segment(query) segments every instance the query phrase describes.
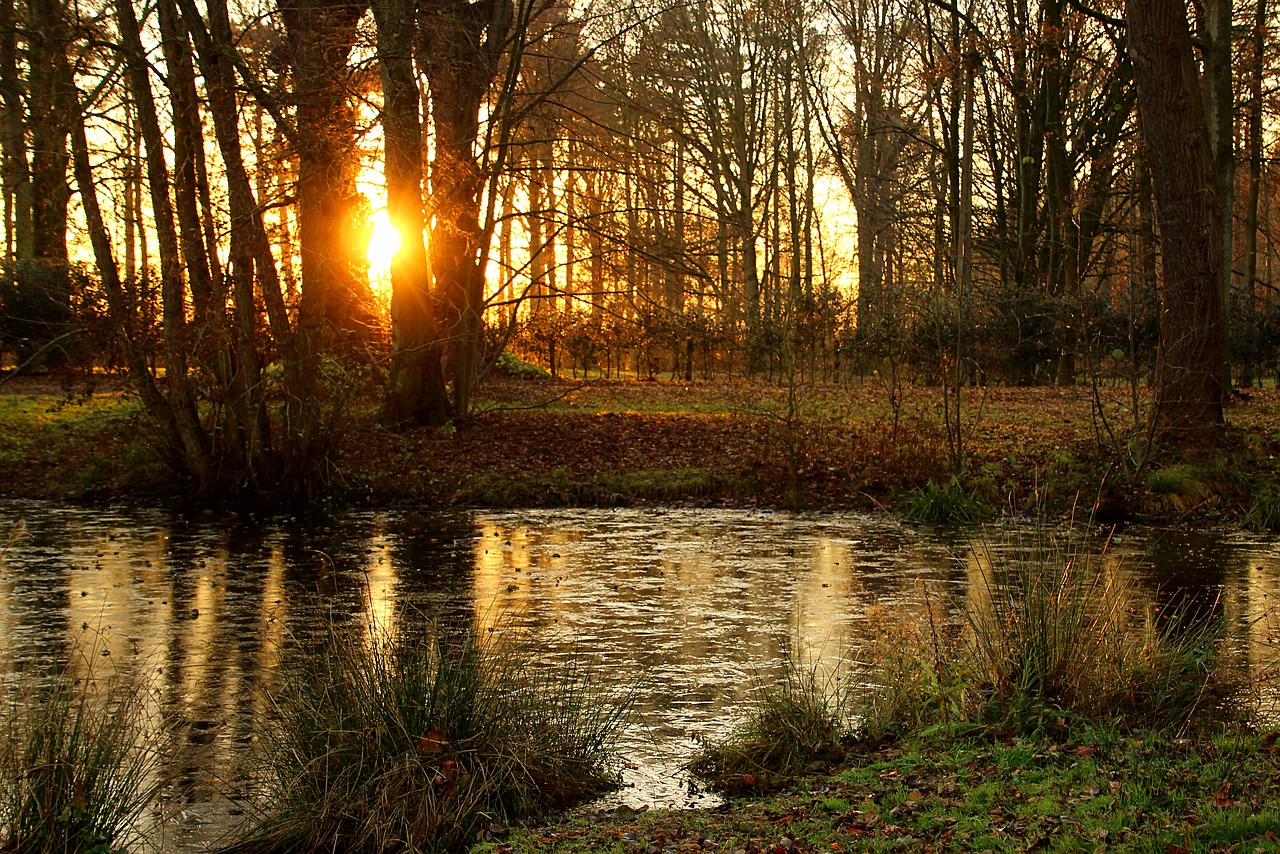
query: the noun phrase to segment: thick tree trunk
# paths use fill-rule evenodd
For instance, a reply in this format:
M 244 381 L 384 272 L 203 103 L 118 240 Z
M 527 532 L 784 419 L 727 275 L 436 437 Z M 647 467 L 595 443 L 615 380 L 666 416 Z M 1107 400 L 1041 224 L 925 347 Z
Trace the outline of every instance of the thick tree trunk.
M 68 140 L 71 122 L 76 105 L 72 71 L 67 53 L 69 40 L 62 4 L 57 0 L 34 0 L 30 5 L 28 98 L 31 154 L 33 258 L 57 264 L 67 263 L 67 216 L 70 188 L 67 179 L 69 160 Z
M 481 265 L 487 233 L 480 225 L 480 194 L 483 182 L 474 151 L 478 136 L 480 106 L 497 71 L 498 61 L 513 21 L 513 0 L 478 0 L 459 11 L 457 6 L 433 1 L 419 24 L 418 66 L 426 70 L 435 132 L 435 149 L 430 172 L 430 189 L 434 224 L 431 231 L 430 256 L 440 330 L 448 344 L 447 358 L 453 383 L 453 409 L 463 416 L 469 412 L 482 349 L 485 270 Z
M 1208 47 L 1205 65 L 1204 97 L 1208 132 L 1221 214 L 1220 220 L 1222 260 L 1220 266 L 1221 281 L 1220 292 L 1223 303 L 1223 337 L 1222 379 L 1224 390 L 1231 385 L 1230 344 L 1230 300 L 1234 254 L 1235 161 L 1235 96 L 1233 83 L 1232 0 L 1208 0 L 1204 4 L 1204 18 Z
M 1164 278 L 1161 294 L 1161 349 L 1153 427 L 1164 442 L 1185 450 L 1205 448 L 1216 442 L 1223 426 L 1221 362 L 1223 353 L 1221 208 L 1219 203 L 1198 78 L 1183 0 L 1126 0 L 1126 14 L 1143 135 L 1152 174 L 1160 233 Z
M 304 370 L 319 376 L 319 353 L 329 345 L 330 329 L 344 338 L 366 339 L 369 326 L 369 289 L 363 244 L 356 237 L 363 224 L 357 221 L 357 207 L 354 114 L 349 93 L 348 60 L 356 35 L 356 27 L 367 6 L 364 0 L 326 0 L 320 3 L 286 0 L 280 4 L 287 32 L 296 115 L 298 234 L 303 286 L 298 315 L 298 333 Z
M 383 94 L 382 118 L 389 219 L 401 235 L 401 248 L 391 262 L 392 295 L 391 308 L 393 347 L 390 388 L 383 403 L 381 421 L 391 427 L 407 424 L 443 425 L 452 415 L 443 373 L 431 272 L 424 242 L 425 223 L 419 87 L 413 61 L 416 8 L 415 0 L 372 0 L 378 33 L 377 48 L 381 67 Z

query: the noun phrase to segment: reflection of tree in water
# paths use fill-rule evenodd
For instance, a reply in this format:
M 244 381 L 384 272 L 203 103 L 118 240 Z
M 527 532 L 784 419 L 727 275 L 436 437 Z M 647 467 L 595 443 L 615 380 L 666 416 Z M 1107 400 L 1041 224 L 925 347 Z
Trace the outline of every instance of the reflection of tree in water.
M 1189 627 L 1203 624 L 1205 620 L 1224 616 L 1222 591 L 1229 569 L 1240 561 L 1237 548 L 1220 533 L 1211 531 L 1165 531 L 1145 540 L 1142 549 L 1129 562 L 1135 579 L 1150 597 L 1157 614 L 1166 619 L 1176 616 L 1178 623 Z

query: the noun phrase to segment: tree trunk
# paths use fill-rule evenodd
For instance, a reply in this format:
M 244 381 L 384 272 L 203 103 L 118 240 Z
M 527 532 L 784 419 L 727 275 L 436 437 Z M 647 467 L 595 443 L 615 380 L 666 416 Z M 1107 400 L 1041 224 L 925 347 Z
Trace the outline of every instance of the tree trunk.
M 1268 19 L 1266 0 L 1256 0 L 1254 27 L 1251 37 L 1253 49 L 1249 96 L 1249 125 L 1248 148 L 1249 177 L 1245 229 L 1243 299 L 1246 303 L 1242 314 L 1250 325 L 1251 339 L 1257 341 L 1256 327 L 1259 211 L 1260 192 L 1262 180 L 1263 124 L 1263 82 Z M 1246 383 L 1254 377 L 1258 369 L 1258 349 L 1255 343 L 1242 367 Z
M 1143 136 L 1151 168 L 1160 234 L 1164 279 L 1162 292 L 1161 339 L 1154 426 L 1161 440 L 1186 452 L 1209 447 L 1219 439 L 1223 423 L 1222 355 L 1223 351 L 1221 209 L 1215 184 L 1212 159 L 1184 2 L 1180 0 L 1126 0 L 1126 13 Z
M 165 157 L 165 148 L 150 84 L 148 66 L 141 42 L 139 25 L 130 0 L 116 0 L 115 4 L 130 90 L 138 110 L 139 124 L 145 147 L 148 178 L 160 252 L 164 340 L 165 382 L 175 425 L 182 448 L 184 463 L 196 480 L 198 495 L 209 496 L 215 488 L 216 472 L 211 460 L 208 438 L 200 421 L 188 372 L 188 346 L 186 322 L 185 283 L 169 188 L 170 184 Z
M 1207 127 L 1221 213 L 1220 221 L 1222 258 L 1220 265 L 1221 278 L 1220 291 L 1223 306 L 1222 323 L 1223 355 L 1221 368 L 1223 388 L 1228 389 L 1231 383 L 1230 346 L 1230 298 L 1234 255 L 1235 141 L 1234 132 L 1235 98 L 1233 87 L 1232 38 L 1232 0 L 1207 0 L 1204 5 L 1208 47 L 1205 64 L 1205 98 Z
M 30 3 L 29 58 L 29 129 L 31 149 L 32 211 L 32 252 L 34 258 L 57 264 L 65 264 L 68 258 L 66 241 L 68 204 L 70 192 L 67 176 L 69 161 L 68 143 L 71 117 L 76 107 L 72 71 L 67 53 L 69 45 L 63 8 L 59 0 L 34 0 Z
M 288 36 L 294 99 L 297 105 L 295 146 L 298 154 L 297 194 L 302 290 L 298 311 L 298 332 L 304 371 L 319 375 L 319 353 L 329 344 L 330 330 L 344 339 L 364 340 L 369 327 L 369 289 L 363 244 L 356 236 L 364 224 L 357 221 L 354 113 L 349 98 L 348 60 L 356 34 L 356 27 L 367 5 L 361 0 L 326 0 L 320 3 L 286 0 L 280 4 Z
M 13 0 L 0 0 L 0 103 L 3 107 L 3 124 L 2 128 L 4 201 L 6 244 L 5 260 L 32 258 L 34 254 L 32 212 L 32 190 L 26 138 L 26 120 L 17 60 L 17 23 Z
M 452 415 L 441 362 L 442 346 L 439 333 L 429 264 L 424 241 L 425 222 L 423 201 L 420 96 L 413 60 L 417 5 L 411 0 L 373 0 L 383 92 L 382 117 L 389 219 L 401 236 L 401 247 L 391 263 L 392 296 L 391 315 L 393 342 L 391 385 L 382 407 L 381 421 L 391 428 L 407 424 L 443 425 Z

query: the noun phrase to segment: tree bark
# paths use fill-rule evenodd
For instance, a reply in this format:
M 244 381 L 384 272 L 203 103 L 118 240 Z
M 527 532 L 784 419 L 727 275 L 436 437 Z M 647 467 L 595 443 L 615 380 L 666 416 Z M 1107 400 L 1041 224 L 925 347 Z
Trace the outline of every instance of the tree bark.
M 364 223 L 355 222 L 358 198 L 355 187 L 355 121 L 348 88 L 348 60 L 356 35 L 357 25 L 367 6 L 365 0 L 283 0 L 280 5 L 287 32 L 296 118 L 298 233 L 302 286 L 297 328 L 305 369 L 318 375 L 320 351 L 330 344 L 329 331 L 360 341 L 367 337 L 369 324 L 369 290 L 363 244 L 355 236 Z
M 1245 302 L 1243 316 L 1250 327 L 1251 339 L 1257 341 L 1256 327 L 1259 213 L 1259 205 L 1262 180 L 1263 126 L 1263 86 L 1265 55 L 1268 26 L 1268 9 L 1266 0 L 1256 0 L 1254 25 L 1251 37 L 1253 66 L 1251 72 L 1249 92 L 1248 175 L 1248 191 L 1246 208 L 1243 291 L 1242 298 Z M 1255 343 L 1249 350 L 1243 369 L 1246 385 L 1253 379 L 1258 367 L 1258 349 Z
M 393 346 L 390 388 L 383 404 L 380 420 L 391 428 L 407 424 L 442 425 L 452 416 L 441 361 L 442 352 L 429 261 L 424 243 L 425 227 L 420 106 L 421 99 L 413 59 L 417 18 L 415 0 L 373 0 L 383 92 L 382 118 L 389 219 L 401 236 L 401 246 L 391 263 L 392 296 L 391 311 Z
M 431 214 L 435 217 L 430 236 L 430 258 L 440 330 L 445 337 L 453 389 L 453 410 L 462 416 L 469 413 L 482 348 L 485 270 L 481 264 L 488 235 L 480 222 L 480 193 L 484 181 L 474 154 L 479 132 L 479 109 L 496 73 L 502 50 L 513 23 L 514 7 L 512 0 L 479 0 L 461 7 L 432 0 L 422 5 L 417 61 L 427 75 L 436 146 L 430 169 Z
M 1223 423 L 1221 366 L 1224 340 L 1221 292 L 1223 254 L 1220 206 L 1190 33 L 1183 0 L 1126 0 L 1126 15 L 1143 136 L 1154 185 L 1164 278 L 1161 294 L 1161 347 L 1153 427 L 1162 441 L 1185 452 L 1208 448 L 1219 439 Z
M 165 379 L 169 403 L 182 449 L 184 463 L 196 480 L 198 495 L 209 495 L 215 487 L 216 472 L 211 458 L 208 438 L 200 421 L 188 372 L 188 346 L 186 320 L 186 288 L 170 193 L 170 182 L 165 157 L 165 148 L 150 83 L 148 67 L 140 36 L 140 27 L 130 0 L 116 0 L 115 6 L 130 90 L 138 110 L 138 118 L 146 153 L 147 175 L 160 250 L 164 340 Z
M 32 192 L 32 252 L 34 258 L 57 264 L 67 263 L 67 216 L 70 188 L 67 179 L 69 160 L 68 144 L 71 121 L 76 105 L 72 72 L 68 55 L 69 39 L 63 8 L 59 0 L 35 0 L 30 5 L 28 94 Z
M 17 23 L 13 0 L 0 0 L 0 101 L 3 105 L 3 169 L 6 252 L 5 260 L 33 258 L 32 190 L 26 138 L 26 120 L 17 60 Z

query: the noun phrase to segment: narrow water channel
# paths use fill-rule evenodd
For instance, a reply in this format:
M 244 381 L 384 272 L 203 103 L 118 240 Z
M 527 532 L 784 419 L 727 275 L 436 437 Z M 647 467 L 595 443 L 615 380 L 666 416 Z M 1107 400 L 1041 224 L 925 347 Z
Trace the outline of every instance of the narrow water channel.
M 853 659 L 885 613 L 918 607 L 925 589 L 970 596 L 982 577 L 983 555 L 1015 547 L 1022 532 L 1011 526 L 945 534 L 909 527 L 882 516 L 676 509 L 481 511 L 445 513 L 350 513 L 314 527 L 286 520 L 257 524 L 181 518 L 153 510 L 101 509 L 42 503 L 0 503 L 0 539 L 21 524 L 30 536 L 9 550 L 0 566 L 0 673 L 60 662 L 134 668 L 153 674 L 166 715 L 192 721 L 173 798 L 181 816 L 163 846 L 170 852 L 204 851 L 229 824 L 226 793 L 234 788 L 262 699 L 255 687 L 275 669 L 285 648 L 317 631 L 323 618 L 357 626 L 444 617 L 493 626 L 533 630 L 548 654 L 588 663 L 614 687 L 638 686 L 638 711 L 625 737 L 626 785 L 610 802 L 674 807 L 700 802 L 680 770 L 701 740 L 723 735 L 754 683 L 778 676 L 788 656 L 812 663 Z M 1220 611 L 1232 627 L 1237 654 L 1261 663 L 1275 653 L 1273 609 L 1280 594 L 1280 542 L 1236 533 L 1129 531 L 1110 538 L 1106 561 L 1134 577 L 1155 604 L 1191 602 Z M 1078 531 L 1071 536 L 1097 552 L 1108 541 L 1104 532 Z

